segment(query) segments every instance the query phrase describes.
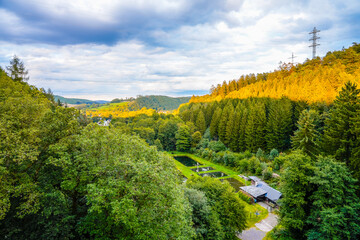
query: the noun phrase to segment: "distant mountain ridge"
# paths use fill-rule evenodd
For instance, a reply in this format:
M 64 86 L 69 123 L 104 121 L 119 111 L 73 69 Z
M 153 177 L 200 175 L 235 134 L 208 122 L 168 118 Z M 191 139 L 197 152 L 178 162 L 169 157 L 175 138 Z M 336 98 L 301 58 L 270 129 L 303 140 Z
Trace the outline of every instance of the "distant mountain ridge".
M 140 109 L 144 107 L 150 109 L 154 109 L 158 111 L 162 111 L 160 110 L 167 111 L 177 109 L 181 104 L 189 102 L 190 98 L 192 97 L 172 97 L 157 95 L 151 95 L 147 96 L 139 96 L 133 101 L 131 105 L 135 108 Z
M 100 100 L 94 100 L 96 101 L 84 99 L 72 98 L 66 98 L 58 95 L 54 95 L 55 101 L 58 101 L 58 99 L 63 103 L 78 105 L 79 104 L 104 104 L 109 102 L 110 101 Z

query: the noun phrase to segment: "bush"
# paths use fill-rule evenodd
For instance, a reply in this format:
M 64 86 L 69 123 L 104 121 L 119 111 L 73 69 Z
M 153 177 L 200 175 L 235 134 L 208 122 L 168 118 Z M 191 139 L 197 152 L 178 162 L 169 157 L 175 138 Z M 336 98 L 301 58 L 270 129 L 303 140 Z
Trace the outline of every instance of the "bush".
M 273 171 L 272 172 L 272 168 L 268 167 L 266 168 L 262 171 L 262 175 L 264 180 L 268 180 L 271 179 Z
M 254 202 L 253 198 L 252 198 L 240 191 L 238 193 L 239 198 L 243 200 L 245 202 L 249 204 L 253 204 Z
M 226 150 L 226 146 L 220 141 L 210 141 L 208 145 L 209 149 L 210 149 L 216 152 L 224 151 Z
M 279 153 L 277 149 L 272 149 L 270 152 L 269 156 L 269 160 L 273 161 L 275 158 L 279 156 Z

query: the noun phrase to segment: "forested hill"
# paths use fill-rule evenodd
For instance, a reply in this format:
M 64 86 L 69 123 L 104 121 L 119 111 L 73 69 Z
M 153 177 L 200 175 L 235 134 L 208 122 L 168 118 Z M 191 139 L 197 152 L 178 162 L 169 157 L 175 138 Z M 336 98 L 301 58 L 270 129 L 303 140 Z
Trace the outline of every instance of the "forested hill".
M 251 97 L 266 97 L 279 99 L 282 97 L 287 97 L 292 100 L 297 101 L 307 101 L 308 103 L 323 102 L 328 104 L 332 103 L 343 85 L 348 81 L 355 83 L 359 83 L 360 79 L 360 44 L 355 43 L 350 47 L 340 51 L 328 52 L 325 57 L 308 60 L 301 64 L 282 64 L 276 71 L 267 73 L 243 75 L 238 80 L 226 81 L 211 88 L 210 94 L 191 98 L 190 102 L 209 102 L 226 98 L 241 99 L 245 99 Z
M 190 98 L 191 97 L 179 97 L 175 98 L 166 96 L 161 96 L 151 95 L 149 96 L 141 96 L 137 97 L 132 106 L 138 109 L 140 109 L 144 107 L 149 109 L 162 110 L 166 110 L 164 111 L 177 109 L 180 105 L 181 104 L 189 102 Z
M 60 101 L 61 103 L 74 104 L 103 104 L 109 102 L 104 100 L 100 100 L 94 101 L 85 99 L 71 98 L 66 98 L 61 96 L 55 95 L 54 94 L 55 101 L 61 100 Z

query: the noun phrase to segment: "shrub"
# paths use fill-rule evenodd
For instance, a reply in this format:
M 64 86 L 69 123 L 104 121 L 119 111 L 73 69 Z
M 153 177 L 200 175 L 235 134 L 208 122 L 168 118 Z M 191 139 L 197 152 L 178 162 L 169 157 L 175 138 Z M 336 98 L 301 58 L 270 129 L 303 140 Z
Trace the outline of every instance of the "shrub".
M 252 198 L 249 196 L 240 191 L 238 193 L 239 198 L 243 200 L 245 202 L 249 204 L 253 204 L 254 202 L 253 198 Z

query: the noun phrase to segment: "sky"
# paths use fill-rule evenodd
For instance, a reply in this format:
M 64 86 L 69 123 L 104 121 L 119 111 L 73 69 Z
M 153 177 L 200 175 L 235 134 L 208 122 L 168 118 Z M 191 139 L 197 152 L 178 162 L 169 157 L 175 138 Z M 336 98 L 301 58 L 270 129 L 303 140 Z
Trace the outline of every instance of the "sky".
M 328 52 L 351 46 L 353 42 L 360 42 L 360 0 L 354 0 L 130 0 L 0 0 L 0 66 L 6 67 L 14 54 L 24 61 L 30 77 L 29 83 L 40 88 L 51 89 L 55 95 L 101 100 L 150 95 L 186 96 L 207 94 L 211 86 L 221 83 L 225 80 L 238 79 L 242 74 L 269 72 L 278 68 L 280 62 L 291 62 L 292 52 L 296 56 L 295 63 L 302 63 L 308 58 L 312 58 L 312 52 L 309 32 L 315 27 L 320 30 L 317 51 L 317 56 L 323 56 Z

